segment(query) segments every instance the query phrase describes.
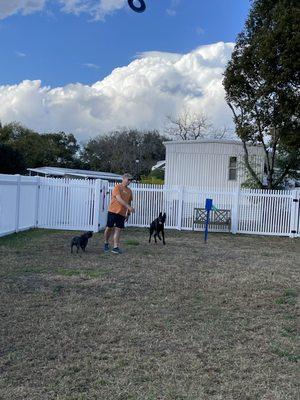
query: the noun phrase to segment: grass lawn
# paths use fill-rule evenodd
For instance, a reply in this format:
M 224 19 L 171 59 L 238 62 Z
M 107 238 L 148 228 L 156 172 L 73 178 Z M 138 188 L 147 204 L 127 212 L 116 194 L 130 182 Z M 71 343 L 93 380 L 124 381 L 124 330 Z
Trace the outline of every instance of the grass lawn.
M 94 235 L 88 245 L 86 254 L 70 254 L 69 243 L 73 232 L 36 230 L 0 238 L 0 317 L 0 400 L 119 400 L 123 399 L 156 400 L 160 399 L 219 400 L 272 400 L 299 399 L 297 383 L 297 308 L 299 289 L 300 239 L 221 234 L 210 234 L 208 244 L 203 244 L 203 233 L 166 231 L 167 245 L 147 243 L 147 229 L 127 229 L 122 236 L 123 248 L 127 251 L 122 256 L 102 253 L 102 233 Z

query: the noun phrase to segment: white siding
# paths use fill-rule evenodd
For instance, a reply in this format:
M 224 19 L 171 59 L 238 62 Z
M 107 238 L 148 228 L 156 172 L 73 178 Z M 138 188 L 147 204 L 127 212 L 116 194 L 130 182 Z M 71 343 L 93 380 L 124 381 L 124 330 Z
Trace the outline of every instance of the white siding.
M 166 142 L 166 160 L 165 185 L 177 185 L 209 188 L 223 190 L 231 190 L 239 187 L 246 179 L 245 169 L 243 160 L 244 152 L 242 144 L 236 141 L 183 141 L 179 142 Z M 262 148 L 257 146 L 249 146 L 249 155 L 255 162 L 257 171 L 261 174 L 263 173 L 264 156 Z M 229 161 L 230 157 L 237 157 L 238 172 L 236 181 L 229 181 Z

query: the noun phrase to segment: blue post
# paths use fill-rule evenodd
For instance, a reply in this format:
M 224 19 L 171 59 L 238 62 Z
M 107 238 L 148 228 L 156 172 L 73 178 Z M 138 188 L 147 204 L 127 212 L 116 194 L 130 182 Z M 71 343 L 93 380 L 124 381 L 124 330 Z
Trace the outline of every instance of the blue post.
M 205 243 L 207 242 L 208 234 L 208 230 L 209 220 L 210 212 L 213 206 L 213 204 L 212 206 L 213 200 L 211 199 L 206 199 L 205 208 L 207 212 L 205 227 Z

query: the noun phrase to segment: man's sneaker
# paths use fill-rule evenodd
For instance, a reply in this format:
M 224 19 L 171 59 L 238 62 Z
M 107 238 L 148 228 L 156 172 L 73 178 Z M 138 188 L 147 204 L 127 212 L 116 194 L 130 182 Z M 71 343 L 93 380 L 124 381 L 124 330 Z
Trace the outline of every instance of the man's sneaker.
M 122 251 L 117 247 L 114 248 L 110 251 L 115 254 L 122 254 Z
M 109 245 L 110 244 L 106 243 L 104 245 L 104 251 L 105 253 L 109 252 L 110 248 L 109 250 Z

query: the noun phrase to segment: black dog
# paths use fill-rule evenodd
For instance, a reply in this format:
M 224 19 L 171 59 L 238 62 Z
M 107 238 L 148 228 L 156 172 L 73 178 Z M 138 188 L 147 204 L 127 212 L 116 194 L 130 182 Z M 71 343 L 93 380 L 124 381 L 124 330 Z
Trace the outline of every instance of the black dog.
M 156 237 L 158 237 L 160 241 L 161 240 L 160 233 L 161 232 L 163 240 L 163 243 L 165 246 L 166 242 L 165 244 L 164 226 L 166 218 L 166 213 L 162 214 L 160 211 L 159 217 L 154 220 L 150 225 L 150 229 L 149 244 L 151 241 L 151 239 L 153 232 L 154 234 L 155 243 L 157 243 Z
M 93 232 L 89 231 L 84 233 L 80 236 L 77 236 L 72 239 L 71 244 L 71 253 L 73 253 L 73 246 L 76 246 L 77 248 L 77 254 L 78 252 L 80 247 L 84 253 L 88 243 L 88 239 L 92 237 L 93 236 Z

